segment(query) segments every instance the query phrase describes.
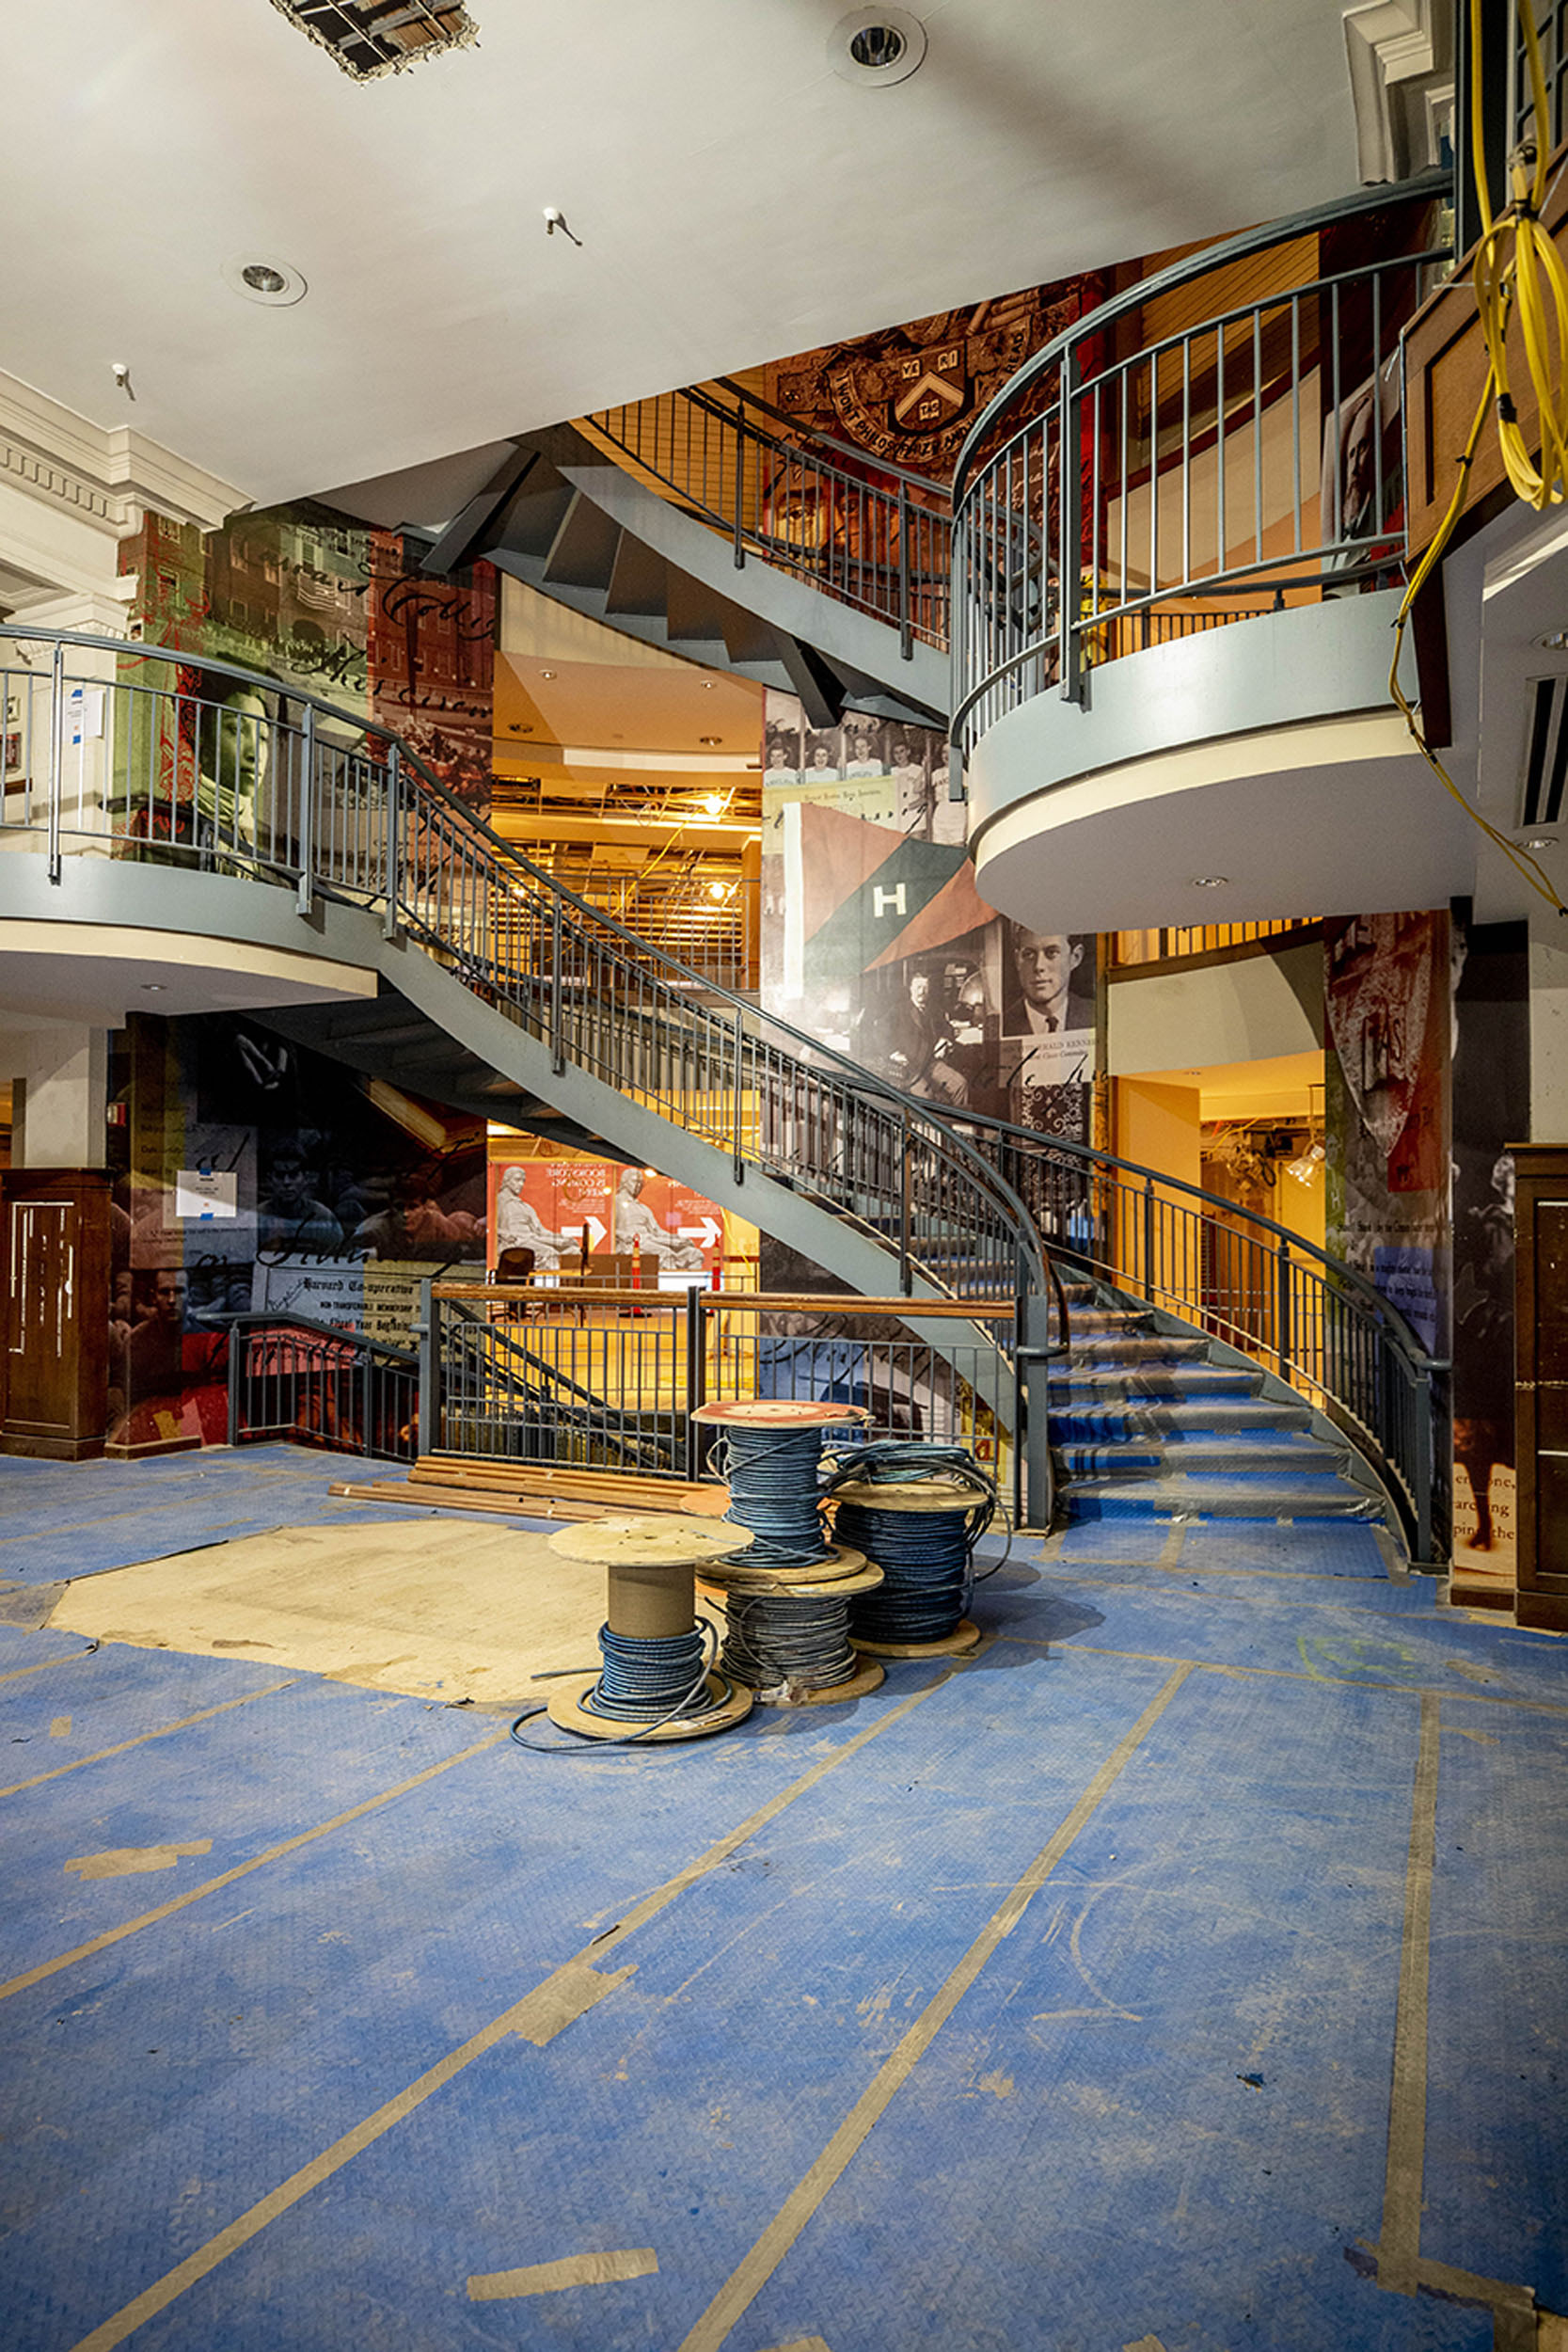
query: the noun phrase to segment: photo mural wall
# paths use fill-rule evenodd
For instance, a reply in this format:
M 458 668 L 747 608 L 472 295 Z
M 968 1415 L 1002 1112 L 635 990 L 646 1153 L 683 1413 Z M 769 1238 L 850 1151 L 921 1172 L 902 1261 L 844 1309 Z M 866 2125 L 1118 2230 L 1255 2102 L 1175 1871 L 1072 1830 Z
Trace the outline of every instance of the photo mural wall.
M 446 581 L 419 577 L 418 556 L 398 532 L 373 529 L 310 501 L 236 516 L 211 534 L 150 513 L 141 532 L 121 545 L 121 570 L 139 575 L 130 627 L 143 641 L 234 663 L 318 696 L 398 733 L 425 761 L 438 781 L 483 815 L 489 810 L 497 593 L 494 567 L 482 563 Z M 216 691 L 193 660 L 190 683 L 210 695 Z M 127 660 L 123 672 L 134 678 L 140 665 Z
M 1362 1272 L 1400 1310 L 1428 1352 L 1443 1359 L 1450 1354 L 1452 1276 L 1450 1200 L 1451 928 L 1448 911 L 1349 917 L 1325 923 L 1325 1118 L 1328 1140 L 1325 1248 Z M 1434 1520 L 1440 1544 L 1448 1537 L 1447 1464 L 1439 1464 Z
M 1097 943 L 1093 934 L 1037 934 L 999 915 L 979 898 L 962 841 L 962 807 L 946 800 L 946 743 L 942 734 L 850 714 L 833 730 L 809 728 L 795 698 L 770 691 L 767 703 L 762 803 L 762 1001 L 766 1009 L 816 1036 L 869 1071 L 961 1118 L 966 1109 L 1079 1140 L 1091 1140 L 1094 1082 L 1101 1057 L 1097 1028 Z
M 110 1340 L 111 1441 L 131 1447 L 224 1441 L 227 1426 L 228 1316 L 272 1310 L 410 1346 L 421 1279 L 451 1266 L 483 1266 L 486 1256 L 486 1130 L 483 1122 L 353 1073 L 237 1015 L 213 1014 L 175 1020 L 133 1016 L 117 1053 L 111 1141 L 116 1182 Z
M 558 1275 L 568 1283 L 583 1255 L 638 1254 L 641 1278 L 710 1277 L 717 1263 L 728 1285 L 739 1288 L 757 1254 L 756 1228 L 726 1213 L 696 1191 L 659 1173 L 580 1154 L 531 1156 L 524 1137 L 491 1137 L 489 1149 L 489 1225 L 497 1252 L 518 1248 L 533 1251 L 533 1277 Z

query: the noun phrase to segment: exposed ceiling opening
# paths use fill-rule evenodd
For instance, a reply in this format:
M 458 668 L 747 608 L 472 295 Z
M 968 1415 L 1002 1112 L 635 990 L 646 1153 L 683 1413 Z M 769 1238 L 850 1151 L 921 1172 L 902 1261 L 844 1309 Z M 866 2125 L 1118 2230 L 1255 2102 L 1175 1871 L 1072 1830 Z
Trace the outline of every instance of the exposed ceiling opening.
M 400 71 L 421 57 L 474 42 L 477 27 L 461 5 L 443 5 L 443 0 L 273 0 L 274 7 L 330 55 L 344 72 L 356 80 L 369 80 Z

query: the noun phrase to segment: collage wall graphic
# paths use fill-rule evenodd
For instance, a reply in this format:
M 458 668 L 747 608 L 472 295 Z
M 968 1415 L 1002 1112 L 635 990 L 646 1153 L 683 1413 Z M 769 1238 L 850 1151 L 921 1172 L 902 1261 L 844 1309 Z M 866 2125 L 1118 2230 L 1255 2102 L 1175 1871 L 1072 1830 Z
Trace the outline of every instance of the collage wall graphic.
M 1104 299 L 1111 284 L 1107 273 L 1095 272 L 943 311 L 777 362 L 767 370 L 767 398 L 809 428 L 851 442 L 868 455 L 947 482 L 964 437 L 988 403 L 1028 358 Z
M 228 1317 L 270 1310 L 411 1347 L 420 1279 L 450 1266 L 483 1266 L 486 1256 L 485 1125 L 353 1073 L 237 1015 L 214 1014 L 171 1021 L 133 1018 L 117 1058 L 114 1093 L 124 1116 L 109 1132 L 116 1150 L 110 1338 L 111 1436 L 116 1443 L 222 1442 L 227 1433 Z
M 1324 1247 L 1370 1278 L 1380 1293 L 1401 1311 L 1427 1352 L 1449 1358 L 1452 1303 L 1452 1231 L 1450 1214 L 1450 1124 L 1453 984 L 1450 915 L 1445 911 L 1345 918 L 1325 923 L 1325 1118 L 1329 1142 Z M 1440 1462 L 1436 1472 L 1438 1534 L 1447 1541 L 1449 1466 Z
M 209 535 L 150 513 L 142 531 L 122 545 L 121 569 L 140 576 L 132 618 L 143 640 L 192 655 L 181 684 L 217 700 L 224 694 L 216 675 L 203 677 L 198 657 L 204 655 L 261 673 L 283 687 L 312 693 L 362 720 L 378 721 L 407 741 L 441 783 L 483 816 L 489 806 L 497 595 L 494 567 L 482 564 L 450 580 L 422 580 L 401 533 L 373 529 L 321 506 L 308 503 L 240 515 Z M 146 666 L 128 657 L 120 666 L 129 679 L 144 674 Z
M 939 734 L 847 714 L 840 729 L 810 729 L 794 697 L 768 694 L 763 781 L 762 1000 L 766 1009 L 847 1055 L 866 1070 L 959 1116 L 968 1109 L 1081 1141 L 1091 1138 L 1093 1083 L 1098 1066 L 1096 940 L 1092 934 L 1037 934 L 1000 916 L 978 897 L 962 841 L 962 806 L 946 802 L 945 739 Z

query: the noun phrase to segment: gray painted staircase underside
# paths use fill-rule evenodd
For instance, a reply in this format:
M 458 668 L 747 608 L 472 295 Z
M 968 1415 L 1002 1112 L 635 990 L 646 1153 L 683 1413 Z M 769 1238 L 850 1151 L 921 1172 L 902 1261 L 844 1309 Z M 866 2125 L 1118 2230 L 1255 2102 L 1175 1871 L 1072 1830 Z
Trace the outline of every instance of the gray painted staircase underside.
M 654 491 L 565 424 L 524 438 L 490 493 L 482 493 L 434 547 L 426 567 L 441 573 L 481 557 L 562 603 L 652 645 L 799 695 L 812 725 L 832 726 L 849 707 L 897 722 L 945 727 L 951 691 L 948 656 L 915 640 L 905 657 L 897 629 L 822 591 L 806 579 L 752 555 L 737 568 L 732 540 Z

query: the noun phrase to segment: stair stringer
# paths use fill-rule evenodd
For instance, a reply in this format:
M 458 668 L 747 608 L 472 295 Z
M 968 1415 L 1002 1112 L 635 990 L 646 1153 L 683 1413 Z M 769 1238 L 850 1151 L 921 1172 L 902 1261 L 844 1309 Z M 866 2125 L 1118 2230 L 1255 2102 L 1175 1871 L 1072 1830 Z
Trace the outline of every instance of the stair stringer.
M 321 968 L 320 1002 L 338 1005 L 349 1022 L 355 1002 L 331 966 L 375 973 L 455 1045 L 594 1134 L 610 1139 L 642 1165 L 657 1167 L 805 1256 L 863 1295 L 892 1295 L 898 1290 L 896 1253 L 882 1237 L 816 1198 L 774 1181 L 753 1165 L 737 1171 L 732 1152 L 705 1140 L 580 1068 L 556 1069 L 549 1046 L 489 1006 L 411 939 L 387 939 L 379 912 L 320 898 L 302 915 L 293 889 L 229 876 L 184 871 L 127 859 L 71 857 L 53 884 L 41 856 L 0 856 L 0 920 L 83 927 L 83 955 L 108 953 L 103 930 L 162 933 L 169 942 L 169 961 L 207 961 L 213 943 L 236 944 Z M 950 1317 L 922 1322 L 917 1302 L 947 1296 L 935 1282 L 914 1270 L 907 1327 L 939 1354 L 974 1349 L 974 1386 L 1000 1424 L 1010 1433 L 1014 1422 L 1014 1375 L 983 1325 Z M 265 1014 L 269 985 L 263 970 L 245 975 L 229 997 L 230 1009 Z M 438 1068 L 420 1065 L 418 1088 L 441 1100 Z M 351 1061 L 341 1039 L 322 1041 L 321 1050 Z M 178 940 L 200 943 L 207 956 L 182 957 Z M 135 954 L 135 943 L 124 944 L 119 961 Z
M 882 1238 L 808 1194 L 773 1181 L 754 1164 L 738 1172 L 733 1152 L 698 1136 L 571 1063 L 557 1071 L 549 1046 L 483 1002 L 415 944 L 381 941 L 376 960 L 381 974 L 446 1034 L 590 1132 L 609 1137 L 639 1164 L 657 1167 L 731 1213 L 751 1222 L 866 1295 L 892 1295 L 897 1289 L 897 1257 Z M 983 1326 L 945 1318 L 925 1323 L 911 1312 L 907 1327 L 941 1355 L 960 1347 L 985 1351 L 972 1359 L 977 1372 L 994 1359 L 994 1378 L 975 1383 L 991 1413 L 1010 1431 L 1013 1420 L 1012 1375 Z M 946 1296 L 935 1283 L 915 1272 L 911 1302 Z
M 1259 1381 L 1259 1395 L 1271 1402 L 1307 1409 L 1309 1434 L 1339 1453 L 1343 1475 L 1383 1504 L 1385 1534 L 1410 1555 L 1411 1502 L 1392 1478 L 1385 1474 L 1351 1424 L 1329 1418 L 1312 1400 L 1254 1357 L 1162 1306 L 1154 1305 L 1134 1290 L 1115 1284 L 1097 1269 L 1058 1250 L 1054 1262 L 1065 1278 L 1091 1284 L 1098 1305 L 1144 1317 L 1156 1334 L 1203 1342 L 1208 1360 L 1214 1365 L 1245 1372 Z

